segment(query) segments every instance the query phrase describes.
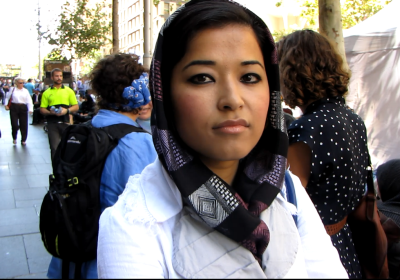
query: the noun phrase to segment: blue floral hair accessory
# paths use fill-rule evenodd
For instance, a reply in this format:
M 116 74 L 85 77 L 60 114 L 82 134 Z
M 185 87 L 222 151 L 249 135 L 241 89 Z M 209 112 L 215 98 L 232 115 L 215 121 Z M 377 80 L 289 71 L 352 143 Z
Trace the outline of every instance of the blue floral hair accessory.
M 147 73 L 146 75 L 142 75 L 139 79 L 134 80 L 131 85 L 131 86 L 125 88 L 123 92 L 122 97 L 128 101 L 130 103 L 122 105 L 124 111 L 129 111 L 132 109 L 138 108 L 147 104 L 151 101 L 150 90 L 149 92 L 148 86 L 148 82 Z

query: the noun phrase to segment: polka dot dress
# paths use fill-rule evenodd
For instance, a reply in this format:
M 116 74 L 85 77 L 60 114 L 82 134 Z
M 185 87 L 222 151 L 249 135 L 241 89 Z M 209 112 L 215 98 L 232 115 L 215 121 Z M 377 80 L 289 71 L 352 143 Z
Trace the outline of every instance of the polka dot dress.
M 343 97 L 324 98 L 317 101 L 308 106 L 303 116 L 291 124 L 288 130 L 290 144 L 302 141 L 311 148 L 311 172 L 308 184 L 306 189 L 318 212 L 324 224 L 329 225 L 335 224 L 343 220 L 358 204 L 364 194 L 367 174 L 366 169 L 368 162 L 368 155 L 366 129 L 364 123 L 360 117 L 347 108 Z M 334 245 L 338 251 L 343 265 L 347 271 L 349 278 L 362 278 L 361 270 L 348 225 L 346 224 L 344 228 L 331 238 Z

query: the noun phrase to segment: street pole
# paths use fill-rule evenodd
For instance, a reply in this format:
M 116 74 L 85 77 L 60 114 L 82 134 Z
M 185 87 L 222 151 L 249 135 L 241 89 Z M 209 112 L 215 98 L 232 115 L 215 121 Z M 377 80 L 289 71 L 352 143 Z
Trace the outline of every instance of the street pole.
M 39 62 L 38 67 L 39 68 L 38 75 L 38 79 L 41 80 L 42 80 L 42 69 L 41 52 L 41 44 L 42 34 L 40 30 L 41 26 L 40 25 L 40 7 L 39 0 L 38 1 L 38 22 L 37 26 L 38 34 L 38 40 L 39 44 L 38 53 Z
M 144 50 L 143 61 L 143 65 L 146 69 L 150 69 L 151 59 L 152 57 L 150 53 L 151 48 L 150 44 L 151 44 L 150 36 L 151 36 L 150 32 L 151 26 L 150 22 L 151 18 L 151 6 L 150 1 L 152 0 L 144 0 Z

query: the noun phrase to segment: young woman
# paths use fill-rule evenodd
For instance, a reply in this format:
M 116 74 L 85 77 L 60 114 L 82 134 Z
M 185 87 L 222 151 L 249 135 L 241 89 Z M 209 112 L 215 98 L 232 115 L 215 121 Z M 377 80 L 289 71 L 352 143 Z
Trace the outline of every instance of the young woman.
M 92 120 L 93 127 L 105 127 L 117 124 L 126 124 L 138 127 L 136 121 L 142 106 L 144 106 L 150 102 L 150 94 L 146 86 L 139 79 L 144 70 L 142 65 L 138 64 L 138 57 L 126 54 L 111 55 L 99 61 L 93 70 L 90 76 L 92 88 L 96 91 L 100 98 L 97 104 L 99 110 L 96 116 Z M 123 191 L 128 180 L 129 176 L 141 173 L 144 168 L 155 160 L 157 155 L 155 150 L 149 133 L 141 132 L 132 132 L 119 140 L 117 147 L 114 148 L 108 156 L 102 172 L 100 186 L 100 199 L 101 211 L 111 206 L 117 201 L 118 197 Z M 81 277 L 85 279 L 93 279 L 97 278 L 97 261 L 93 260 L 82 265 L 81 273 Z M 62 274 L 62 260 L 53 257 L 49 267 L 48 278 L 61 278 Z M 75 272 L 75 264 L 70 263 L 70 276 L 73 277 Z
M 114 206 L 106 210 L 101 217 L 98 248 L 98 270 L 100 278 L 208 278 L 243 277 L 247 278 L 284 277 L 347 277 L 346 273 L 313 205 L 296 177 L 292 177 L 297 197 L 297 209 L 286 201 L 280 193 L 284 180 L 288 145 L 280 102 L 276 50 L 270 33 L 264 23 L 250 11 L 229 0 L 192 0 L 176 11 L 161 29 L 153 59 L 150 77 L 153 107 L 152 122 L 153 140 L 159 158 L 139 175 L 131 177 L 124 192 Z M 297 227 L 292 215 L 297 212 Z
M 288 162 L 293 173 L 297 175 L 306 189 L 318 212 L 338 252 L 350 278 L 362 278 L 361 269 L 352 238 L 352 234 L 347 222 L 347 215 L 353 211 L 365 193 L 365 187 L 367 176 L 368 156 L 366 128 L 362 119 L 347 107 L 343 96 L 347 93 L 347 88 L 349 80 L 349 73 L 342 69 L 342 59 L 330 41 L 320 34 L 311 30 L 302 30 L 293 33 L 285 37 L 279 45 L 279 50 L 282 92 L 287 104 L 293 108 L 298 105 L 303 112 L 303 116 L 291 124 L 288 130 L 289 138 Z

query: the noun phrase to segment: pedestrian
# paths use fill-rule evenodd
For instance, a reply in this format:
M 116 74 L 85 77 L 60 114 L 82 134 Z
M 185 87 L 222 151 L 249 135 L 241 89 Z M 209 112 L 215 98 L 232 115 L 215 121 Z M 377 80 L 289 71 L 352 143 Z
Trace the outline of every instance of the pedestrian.
M 151 127 L 150 120 L 153 107 L 151 100 L 148 104 L 142 107 L 141 108 L 137 121 L 140 126 L 150 133 L 151 133 Z M 142 74 L 141 79 L 143 80 L 147 87 L 148 87 L 149 82 L 148 77 L 148 71 L 146 71 L 146 72 Z
M 83 94 L 85 93 L 84 88 L 83 82 L 82 81 L 80 77 L 79 76 L 76 85 L 77 83 L 77 90 L 79 94 Z
M 62 85 L 63 77 L 62 69 L 54 68 L 51 73 L 51 77 L 53 84 L 43 94 L 41 99 L 40 112 L 42 115 L 46 116 L 48 133 L 49 142 L 51 153 L 51 157 L 53 158 L 56 150 L 61 139 L 62 133 L 69 124 L 70 122 L 69 114 L 78 111 L 79 107 L 74 92 L 69 87 Z
M 150 94 L 144 83 L 138 79 L 144 70 L 142 66 L 138 63 L 137 57 L 127 54 L 114 54 L 100 60 L 94 68 L 90 76 L 93 89 L 102 97 L 98 104 L 99 110 L 98 114 L 93 118 L 92 123 L 93 127 L 105 127 L 117 124 L 125 124 L 138 127 L 136 121 L 139 115 L 140 108 L 150 102 Z M 117 201 L 118 197 L 124 190 L 129 176 L 141 173 L 144 168 L 155 160 L 157 155 L 152 142 L 150 134 L 141 132 L 133 132 L 128 134 L 119 141 L 117 146 L 108 156 L 101 176 L 100 197 L 101 211 L 111 206 Z M 82 265 L 81 275 L 82 279 L 97 278 L 97 260 L 93 260 Z M 62 266 L 61 260 L 53 257 L 49 267 L 48 278 L 61 278 Z M 70 270 L 70 275 L 73 276 L 75 272 L 75 265 L 71 263 Z
M 98 277 L 105 278 L 275 278 L 281 277 L 300 278 L 347 277 L 346 273 L 313 205 L 297 177 L 287 174 L 294 186 L 297 208 L 288 202 L 280 192 L 284 182 L 288 141 L 280 105 L 279 80 L 276 50 L 271 34 L 263 21 L 252 12 L 230 0 L 191 0 L 176 11 L 161 28 L 153 58 L 150 79 L 153 107 L 152 120 L 153 142 L 158 154 L 156 161 L 145 168 L 141 174 L 130 177 L 125 190 L 115 205 L 106 209 L 101 216 L 98 243 Z
M 3 105 L 5 105 L 5 101 L 6 93 L 3 88 L 3 87 L 5 84 L 5 82 L 3 78 L 0 78 L 0 103 Z
M 149 103 L 141 108 L 137 121 L 140 126 L 150 133 L 151 133 L 151 122 L 150 124 L 151 115 L 153 107 L 151 100 Z
M 288 131 L 290 144 L 288 154 L 288 161 L 292 172 L 298 176 L 314 204 L 340 256 L 349 278 L 362 278 L 360 263 L 353 243 L 351 231 L 347 222 L 347 217 L 358 205 L 364 195 L 367 176 L 368 156 L 366 127 L 362 119 L 346 106 L 344 96 L 347 92 L 350 74 L 343 68 L 343 61 L 336 48 L 326 37 L 312 30 L 302 30 L 293 33 L 285 37 L 279 47 L 281 87 L 285 102 L 292 108 L 299 106 L 303 112 L 303 117 L 291 123 Z
M 21 136 L 21 145 L 25 146 L 28 134 L 28 111 L 31 115 L 33 111 L 33 105 L 31 96 L 29 94 L 28 90 L 24 88 L 24 79 L 20 78 L 16 78 L 14 87 L 10 88 L 6 98 L 6 104 L 8 104 L 11 98 L 10 108 L 8 105 L 5 106 L 6 110 L 10 110 L 10 117 L 12 129 L 13 144 L 15 145 L 17 142 L 17 138 L 18 130 L 20 130 Z
M 39 124 L 39 123 L 41 119 L 40 108 L 41 98 L 44 91 L 40 92 L 39 89 L 40 88 L 36 88 L 32 97 L 34 108 L 33 114 L 32 121 L 31 125 Z
M 32 96 L 33 96 L 34 91 L 35 87 L 36 86 L 32 83 L 32 79 L 28 79 L 27 83 L 25 84 L 24 85 L 24 86 L 28 91 L 31 97 Z

